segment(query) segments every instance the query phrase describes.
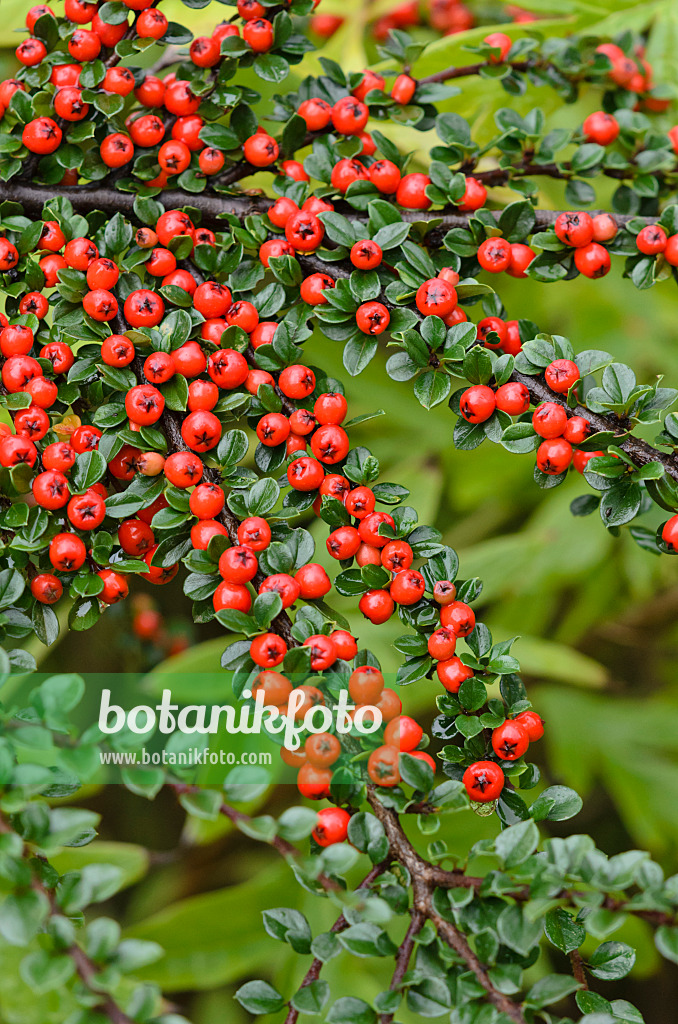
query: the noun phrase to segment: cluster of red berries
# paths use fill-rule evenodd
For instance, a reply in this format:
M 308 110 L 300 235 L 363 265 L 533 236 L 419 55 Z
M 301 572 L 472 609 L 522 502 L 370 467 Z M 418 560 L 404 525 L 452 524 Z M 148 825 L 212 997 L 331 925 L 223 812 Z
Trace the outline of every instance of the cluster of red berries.
M 371 783 L 388 788 L 398 785 L 401 779 L 399 764 L 401 754 L 405 753 L 427 764 L 435 774 L 437 767 L 435 759 L 422 748 L 423 728 L 412 717 L 402 714 L 402 704 L 396 692 L 384 686 L 383 674 L 374 666 L 361 666 L 352 672 L 348 681 L 348 693 L 355 706 L 349 716 L 360 721 L 367 715 L 372 721 L 374 707 L 381 712 L 383 727 L 382 744 L 372 749 L 367 760 L 367 773 Z M 462 780 L 471 800 L 478 803 L 486 803 L 499 799 L 505 782 L 501 761 L 516 761 L 525 754 L 530 743 L 541 738 L 544 732 L 543 721 L 536 712 L 527 710 L 493 730 L 491 742 L 494 754 L 500 760 L 475 762 L 466 769 Z M 313 800 L 330 799 L 333 770 L 345 752 L 337 735 L 329 732 L 309 734 L 298 750 L 281 749 L 282 760 L 297 771 L 296 782 L 302 796 Z M 286 675 L 267 669 L 257 675 L 251 694 L 264 693 L 264 704 L 276 707 L 285 715 L 294 686 Z M 348 811 L 335 807 L 320 810 L 313 837 L 322 847 L 346 840 L 350 818 Z M 317 686 L 301 685 L 304 700 L 295 716 L 300 720 L 315 706 L 325 706 L 327 697 L 320 679 Z
M 531 420 L 535 434 L 544 439 L 538 448 L 536 459 L 538 468 L 547 475 L 559 475 L 567 471 L 571 463 L 581 474 L 592 458 L 604 455 L 604 451 L 591 451 L 575 450 L 575 446 L 582 444 L 590 433 L 590 424 L 584 417 L 570 414 L 564 402 L 544 401 L 534 409 Z M 494 389 L 487 385 L 474 385 L 464 391 L 460 398 L 460 414 L 468 423 L 479 424 L 485 422 L 498 410 L 512 416 L 523 416 L 530 409 L 531 399 L 528 387 L 520 382 L 510 381 Z M 574 361 L 567 359 L 557 359 L 547 366 L 543 377 L 552 392 L 566 396 L 580 381 L 579 369 Z
M 106 94 L 128 97 L 132 93 L 138 104 L 125 119 L 126 132 L 114 131 L 104 137 L 98 148 L 104 165 L 114 170 L 130 164 L 138 152 L 156 151 L 159 172 L 148 184 L 164 187 L 170 177 L 178 175 L 192 166 L 197 173 L 210 176 L 220 173 L 226 163 L 224 152 L 205 143 L 199 136 L 206 122 L 197 112 L 204 97 L 193 93 L 189 80 L 177 78 L 173 72 L 161 78 L 147 72 L 140 81 L 137 70 L 114 64 L 108 67 L 98 89 Z M 65 125 L 85 119 L 90 111 L 90 104 L 84 100 L 81 79 L 84 64 L 98 59 L 102 48 L 112 49 L 125 37 L 162 40 L 168 28 L 167 17 L 149 0 L 127 0 L 126 5 L 135 14 L 133 22 L 107 23 L 100 17 L 98 4 L 79 0 L 66 0 L 65 17 L 74 26 L 66 47 L 70 61 L 52 65 L 48 84 L 54 87 L 53 100 L 54 116 L 42 115 L 31 120 L 23 127 L 22 140 L 28 151 L 42 156 L 54 153 L 61 145 Z M 274 44 L 273 22 L 262 16 L 268 11 L 255 0 L 239 0 L 238 11 L 244 23 L 241 37 L 253 53 L 266 53 Z M 194 38 L 188 56 L 197 68 L 213 68 L 223 59 L 222 41 L 241 35 L 238 26 L 222 21 L 210 36 Z M 267 166 L 278 158 L 278 145 L 261 129 L 244 143 L 244 157 L 256 167 Z M 49 56 L 43 40 L 30 36 L 17 47 L 16 56 L 24 67 L 35 67 Z M 20 79 L 8 79 L 0 83 L 0 117 L 4 114 L 14 92 L 27 89 Z M 25 21 L 30 33 L 41 16 L 55 14 L 46 4 L 30 8 Z M 78 179 L 77 172 L 66 172 L 63 183 L 74 184 Z

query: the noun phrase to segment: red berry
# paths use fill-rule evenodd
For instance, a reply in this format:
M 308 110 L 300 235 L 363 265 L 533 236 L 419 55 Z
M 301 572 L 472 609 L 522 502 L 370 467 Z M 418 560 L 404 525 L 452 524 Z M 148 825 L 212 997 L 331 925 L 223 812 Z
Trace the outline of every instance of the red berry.
M 563 438 L 571 444 L 579 444 L 583 442 L 590 432 L 589 422 L 582 417 L 574 416 L 568 419 L 567 424 L 563 433 Z
M 309 276 L 302 281 L 300 288 L 301 300 L 311 305 L 327 304 L 327 299 L 323 293 L 326 288 L 335 288 L 335 280 L 326 274 L 318 272 Z
M 369 115 L 368 107 L 361 101 L 352 96 L 346 96 L 336 102 L 332 108 L 332 123 L 337 132 L 347 135 L 354 135 L 359 133 L 365 128 Z
M 510 262 L 507 271 L 509 275 L 517 278 L 524 279 L 528 277 L 526 270 L 537 255 L 530 246 L 519 243 L 515 243 L 510 245 Z
M 350 814 L 342 808 L 334 807 L 327 807 L 318 812 L 317 823 L 312 833 L 313 838 L 320 846 L 325 847 L 345 841 L 348 834 L 348 827 L 350 820 Z
M 311 394 L 315 387 L 316 380 L 313 371 L 307 367 L 299 364 L 293 364 L 282 371 L 279 377 L 278 384 L 280 389 L 286 397 L 297 400 L 303 400 Z
M 448 282 L 440 278 L 433 278 L 426 281 L 418 288 L 415 301 L 418 309 L 424 316 L 435 315 L 443 317 L 450 313 L 457 304 L 457 292 Z
M 448 692 L 457 693 L 464 681 L 474 676 L 474 671 L 462 663 L 459 657 L 454 656 L 442 661 L 439 661 L 436 667 L 436 672 L 439 680 L 443 686 Z
M 190 413 L 184 418 L 181 428 L 182 437 L 187 445 L 192 451 L 201 452 L 209 451 L 217 445 L 221 437 L 222 430 L 220 421 L 211 411 L 199 410 Z
M 487 803 L 498 799 L 503 789 L 505 780 L 503 771 L 499 765 L 491 761 L 478 761 L 467 768 L 462 778 L 463 783 L 471 800 L 478 803 Z
M 597 278 L 605 276 L 609 272 L 611 265 L 610 255 L 604 247 L 595 242 L 591 243 L 575 250 L 574 259 L 575 265 L 581 274 L 590 278 Z
M 388 160 L 379 160 L 369 166 L 368 172 L 369 178 L 376 187 L 382 192 L 386 194 L 392 194 L 396 192 L 401 179 L 400 171 L 396 165 Z
M 408 209 L 427 210 L 431 205 L 431 201 L 426 194 L 426 189 L 431 183 L 431 179 L 425 174 L 414 172 L 404 176 L 397 185 L 396 196 L 396 202 L 401 206 Z
M 387 591 L 383 590 L 368 590 L 361 598 L 358 606 L 360 611 L 366 618 L 374 624 L 381 624 L 387 621 L 393 613 L 395 606 L 393 599 Z
M 496 407 L 512 416 L 517 416 L 522 414 L 528 410 L 530 405 L 530 397 L 528 389 L 524 384 L 515 382 L 508 382 L 497 389 L 495 395 Z
M 325 230 L 323 224 L 315 215 L 301 209 L 298 213 L 292 215 L 287 221 L 285 227 L 285 236 L 287 240 L 298 252 L 311 252 L 318 248 L 323 239 Z
M 213 596 L 213 604 L 215 611 L 226 609 L 236 610 L 245 613 L 250 611 L 252 604 L 252 599 L 249 590 L 245 586 L 231 583 L 227 581 L 222 581 L 218 586 Z
M 330 668 L 337 661 L 337 653 L 333 643 L 329 636 L 321 635 L 312 635 L 304 641 L 303 646 L 308 646 L 311 650 L 310 666 L 313 671 L 322 672 Z
M 585 212 L 566 212 L 560 214 L 555 221 L 554 228 L 556 235 L 561 242 L 573 247 L 588 246 L 593 237 L 593 222 L 591 216 Z
M 526 710 L 515 717 L 514 721 L 522 726 L 526 729 L 530 742 L 539 740 L 544 735 L 544 723 L 540 716 L 535 712 L 531 710 Z
M 539 405 L 535 410 L 532 417 L 532 424 L 537 434 L 546 439 L 561 437 L 567 425 L 567 412 L 562 405 L 552 402 L 546 402 Z
M 375 301 L 369 301 L 361 304 L 356 312 L 356 324 L 362 333 L 374 336 L 381 334 L 386 330 L 390 322 L 390 314 L 386 306 L 379 302 Z
M 320 98 L 311 98 L 302 102 L 299 107 L 297 112 L 304 120 L 309 131 L 320 131 L 327 127 L 332 117 L 332 107 L 328 102 Z
M 79 570 L 84 563 L 86 555 L 86 549 L 82 540 L 74 534 L 66 532 L 62 532 L 53 537 L 50 543 L 48 553 L 50 561 L 54 568 L 62 572 L 73 572 Z
M 646 255 L 656 255 L 662 252 L 666 249 L 668 239 L 666 233 L 663 228 L 656 224 L 654 225 L 648 225 L 641 230 L 636 238 L 636 244 L 639 251 Z
M 414 719 L 408 716 L 398 716 L 389 722 L 384 732 L 385 745 L 394 746 L 401 752 L 411 752 L 419 745 L 423 736 L 423 729 Z
M 48 117 L 43 116 L 32 120 L 25 125 L 22 132 L 22 142 L 29 151 L 41 155 L 51 154 L 57 150 L 62 140 L 62 130 L 55 121 Z
M 30 586 L 31 593 L 34 598 L 41 603 L 50 605 L 56 603 L 61 597 L 63 593 L 63 586 L 61 582 L 57 577 L 50 573 L 40 573 L 32 579 Z
M 496 755 L 505 760 L 517 760 L 527 751 L 529 744 L 529 738 L 527 730 L 515 721 L 507 720 L 500 726 L 492 731 L 492 745 Z
M 300 590 L 300 597 L 305 600 L 319 599 L 329 592 L 331 588 L 331 582 L 329 577 L 322 566 L 316 563 L 309 563 L 300 568 L 295 574 L 294 579 L 298 583 Z
M 287 469 L 287 477 L 290 484 L 295 490 L 306 492 L 318 489 L 324 476 L 324 471 L 320 463 L 313 458 L 307 456 L 303 456 L 294 460 Z
M 355 243 L 350 250 L 350 258 L 352 265 L 361 270 L 373 270 L 381 264 L 383 255 L 382 250 L 379 245 L 369 239 L 365 239 Z
M 358 530 L 351 526 L 343 526 L 332 531 L 329 535 L 326 542 L 327 549 L 331 556 L 339 560 L 345 560 L 353 557 L 359 549 L 361 542 Z
M 476 179 L 472 177 L 465 177 L 465 191 L 461 198 L 457 202 L 458 207 L 461 212 L 472 212 L 483 207 L 487 199 L 487 191 L 484 185 Z
M 549 475 L 559 475 L 567 470 L 572 460 L 573 452 L 571 444 L 561 437 L 545 440 L 539 447 L 537 451 L 537 466 L 543 472 Z
M 415 80 L 406 74 L 401 74 L 396 78 L 391 91 L 391 98 L 397 103 L 401 105 L 408 105 L 411 101 L 416 91 L 417 84 Z
M 511 263 L 511 245 L 506 239 L 498 237 L 491 237 L 482 242 L 478 250 L 477 257 L 481 268 L 492 273 L 499 273 L 508 270 Z
M 270 135 L 263 133 L 256 133 L 245 141 L 243 148 L 244 157 L 252 165 L 258 167 L 266 167 L 272 165 L 277 160 L 279 153 L 279 148 L 277 143 Z
M 459 638 L 463 638 L 469 635 L 473 630 L 475 626 L 475 615 L 473 611 L 466 603 L 459 601 L 455 601 L 442 607 L 440 615 L 441 626 L 451 629 L 455 636 Z
M 495 393 L 487 385 L 474 385 L 463 393 L 460 400 L 460 411 L 463 418 L 469 422 L 476 424 L 484 422 L 492 416 L 496 407 Z
M 257 53 L 262 53 L 267 51 L 273 46 L 274 35 L 272 23 L 266 19 L 262 18 L 257 18 L 246 23 L 243 30 L 243 38 L 253 51 Z
M 486 45 L 499 50 L 498 54 L 491 54 L 489 58 L 490 63 L 503 63 L 505 60 L 512 46 L 512 40 L 506 33 L 500 32 L 493 32 L 486 36 L 483 41 Z
M 241 545 L 245 545 L 254 551 L 260 551 L 265 549 L 271 543 L 271 530 L 267 521 L 261 517 L 256 516 L 249 517 L 242 522 L 238 528 L 237 533 L 238 540 Z
M 587 142 L 597 143 L 602 146 L 608 146 L 617 139 L 620 131 L 620 127 L 617 120 L 614 116 L 603 111 L 598 111 L 589 115 L 583 122 L 582 132 Z
M 274 633 L 265 633 L 252 640 L 250 647 L 250 655 L 255 664 L 265 668 L 273 668 L 282 662 L 287 652 L 287 645 L 281 637 Z M 291 692 L 291 683 L 290 688 L 287 693 Z
M 546 382 L 553 392 L 562 394 L 566 394 L 577 382 L 580 378 L 579 369 L 574 361 L 566 359 L 560 359 L 553 362 L 545 369 L 544 374 Z
M 507 330 L 505 322 L 499 317 L 490 316 L 482 319 L 477 325 L 477 339 L 483 343 L 486 348 L 495 349 L 501 348 L 505 344 L 507 337 Z M 497 335 L 498 341 L 491 340 L 491 335 Z
M 331 182 L 332 186 L 344 194 L 350 185 L 357 180 L 367 180 L 369 176 L 367 170 L 358 160 L 354 159 L 345 158 L 337 162 L 333 168 L 331 174 Z

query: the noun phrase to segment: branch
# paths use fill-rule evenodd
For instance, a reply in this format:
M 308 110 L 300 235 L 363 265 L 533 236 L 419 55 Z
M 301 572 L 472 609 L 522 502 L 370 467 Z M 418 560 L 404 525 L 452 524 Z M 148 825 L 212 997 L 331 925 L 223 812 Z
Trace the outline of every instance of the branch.
M 104 185 L 67 186 L 59 188 L 10 181 L 0 183 L 0 201 L 13 201 L 21 204 L 28 215 L 36 219 L 41 216 L 44 203 L 58 196 L 69 199 L 75 212 L 83 214 L 98 210 L 112 215 L 118 211 L 130 217 L 134 216 L 135 194 Z M 202 225 L 219 229 L 224 214 L 232 214 L 241 219 L 253 214 L 263 216 L 275 200 L 261 193 L 225 195 L 206 193 L 191 194 L 175 189 L 166 189 L 159 194 L 165 209 L 189 207 L 199 210 L 202 215 Z M 467 228 L 473 213 L 462 213 L 454 207 L 425 211 L 400 210 L 403 221 L 410 223 L 434 222 L 426 237 L 428 244 L 441 245 L 443 233 L 452 228 Z M 473 175 L 486 184 L 505 184 L 510 174 L 506 169 L 498 168 Z M 535 231 L 551 227 L 562 210 L 536 210 L 535 215 Z M 364 219 L 365 214 L 340 200 L 335 206 L 349 219 Z M 621 225 L 631 220 L 655 224 L 657 217 L 640 217 L 630 214 L 613 214 L 615 221 Z M 502 210 L 488 210 L 490 214 L 498 221 Z M 591 211 L 591 216 L 607 211 Z
M 91 960 L 80 946 L 73 944 L 63 951 L 72 959 L 78 975 L 85 986 L 99 1001 L 96 1008 L 114 1024 L 133 1024 L 133 1022 L 121 1008 L 109 993 L 103 991 L 98 987 L 97 980 L 101 972 L 95 962 Z M 57 903 L 55 893 L 34 875 L 31 882 L 31 888 L 42 895 L 48 901 L 51 916 L 65 916 Z M 18 835 L 11 827 L 2 814 L 0 814 L 0 833 L 11 835 Z M 31 852 L 20 836 L 23 845 L 22 857 L 28 861 L 32 856 Z
M 574 414 L 587 420 L 595 431 L 611 431 L 616 434 L 622 432 L 615 440 L 615 445 L 625 451 L 638 467 L 657 461 L 662 464 L 669 475 L 678 481 L 678 455 L 664 453 L 652 447 L 648 442 L 633 436 L 624 436 L 626 432 L 622 422 L 614 415 L 604 416 L 594 413 L 578 404 L 570 410 L 566 400 L 552 391 L 545 382 L 537 378 L 514 371 L 511 376 L 511 380 L 524 384 L 528 390 L 532 401 L 538 404 L 546 401 L 559 404 Z
M 314 958 L 299 987 L 302 988 L 307 987 L 319 978 L 324 962 L 318 958 Z M 370 887 L 373 881 L 388 868 L 390 861 L 386 860 L 374 866 L 363 880 L 357 887 L 356 891 Z M 338 933 L 346 929 L 349 924 L 342 912 L 330 929 L 330 933 Z M 290 1005 L 284 1024 L 296 1024 L 300 1012 Z
M 398 951 L 396 958 L 396 966 L 389 987 L 389 991 L 397 991 L 407 971 L 414 948 L 416 937 L 423 927 L 426 919 L 425 915 L 417 910 L 412 910 L 411 920 L 404 939 Z M 380 1024 L 392 1024 L 394 1017 L 393 1013 L 380 1014 Z
M 276 835 L 269 843 L 286 861 L 296 860 L 302 857 L 301 851 L 286 840 Z M 238 827 L 242 824 L 250 823 L 253 819 L 248 815 L 232 807 L 223 801 L 219 808 L 219 813 L 228 819 Z M 167 785 L 179 796 L 183 794 L 193 794 L 201 791 L 202 787 L 185 783 L 171 782 Z M 321 872 L 315 879 L 326 891 L 343 891 L 342 887 L 333 878 Z
M 573 978 L 579 983 L 583 989 L 588 989 L 589 987 L 583 959 L 579 951 L 576 949 L 570 952 L 569 956 L 572 968 Z
M 497 67 L 490 61 L 482 61 L 473 64 L 455 67 L 449 67 L 441 71 L 422 78 L 417 80 L 417 85 L 423 85 L 437 83 L 442 83 L 447 81 L 464 77 L 478 75 L 485 67 Z M 532 67 L 537 67 L 536 63 L 525 60 L 506 64 L 504 65 L 516 71 L 522 72 L 526 71 Z
M 431 921 L 440 937 L 453 949 L 472 972 L 485 991 L 488 1002 L 503 1013 L 516 1024 L 528 1024 L 519 1004 L 497 989 L 493 984 L 486 969 L 470 946 L 465 936 L 451 923 L 443 919 L 434 908 L 432 897 L 436 884 L 432 866 L 420 857 L 403 831 L 398 816 L 381 804 L 377 797 L 373 786 L 368 786 L 368 800 L 375 814 L 383 824 L 388 839 L 391 856 L 407 867 L 412 877 L 414 897 L 413 911 Z

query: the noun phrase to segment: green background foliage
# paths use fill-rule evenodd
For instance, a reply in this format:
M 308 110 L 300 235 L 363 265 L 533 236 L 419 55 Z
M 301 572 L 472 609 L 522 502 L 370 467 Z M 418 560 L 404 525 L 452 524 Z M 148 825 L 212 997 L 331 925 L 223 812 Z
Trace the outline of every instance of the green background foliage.
M 678 590 L 675 559 L 655 557 L 639 548 L 626 533 L 613 539 L 596 518 L 571 517 L 568 503 L 587 488 L 574 473 L 558 491 L 541 491 L 533 484 L 531 456 L 516 457 L 490 444 L 472 452 L 456 451 L 451 444 L 452 421 L 445 405 L 424 414 L 408 385 L 390 381 L 383 370 L 387 352 L 382 350 L 364 373 L 350 382 L 351 415 L 388 410 L 353 433 L 355 443 L 367 442 L 380 458 L 384 477 L 408 485 L 421 520 L 432 523 L 459 552 L 465 576 L 483 576 L 486 585 L 479 603 L 483 619 L 498 636 L 521 635 L 515 646 L 534 705 L 547 721 L 547 733 L 538 753 L 545 785 L 568 782 L 586 798 L 583 812 L 566 828 L 589 833 L 610 855 L 634 845 L 649 849 L 670 875 L 678 870 Z M 126 937 L 162 942 L 167 955 L 136 973 L 161 985 L 196 1024 L 243 1024 L 253 1018 L 231 998 L 235 989 L 252 977 L 265 977 L 281 991 L 292 991 L 309 962 L 264 933 L 261 911 L 282 904 L 305 912 L 317 934 L 334 921 L 336 908 L 305 893 L 269 849 L 248 840 L 225 820 L 214 823 L 191 818 L 181 834 L 183 813 L 169 793 L 148 804 L 117 786 L 89 794 L 86 804 L 104 816 L 102 837 L 83 850 L 70 849 L 54 863 L 61 871 L 97 860 L 119 865 L 124 885 L 105 909 L 122 922 Z M 502 295 L 510 318 L 529 317 L 543 330 L 571 337 L 577 348 L 601 348 L 633 366 L 640 381 L 662 372 L 669 385 L 678 380 L 678 337 L 673 283 L 660 284 L 647 299 L 621 279 L 620 260 L 607 278 L 595 282 L 582 277 L 554 288 L 528 280 L 502 282 Z M 660 79 L 678 86 L 678 11 L 675 0 L 523 0 L 521 5 L 546 17 L 547 32 L 640 30 L 652 23 L 648 55 Z M 661 963 L 645 924 L 630 919 L 611 935 L 605 910 L 596 914 L 596 940 L 626 940 L 639 950 L 635 969 L 614 993 L 633 1000 L 653 1024 L 673 1022 L 678 996 L 678 967 Z M 58 989 L 39 996 L 16 969 L 26 952 L 0 940 L 0 1020 L 6 1024 L 48 1024 L 65 1019 L 69 1009 Z M 72 632 L 47 652 L 34 648 L 43 671 L 101 672 L 129 668 L 122 646 L 112 664 L 112 643 L 121 621 L 111 612 L 85 638 Z M 197 701 L 211 698 L 223 642 L 207 640 L 155 670 L 145 687 L 151 693 L 168 684 L 164 672 L 179 672 Z M 357 69 L 374 55 L 355 29 L 368 13 L 354 0 L 323 0 L 323 11 L 340 11 L 352 23 L 331 41 L 325 53 Z M 473 120 L 477 139 L 493 129 L 493 112 L 508 99 L 489 84 L 470 80 L 448 107 Z M 397 621 L 370 631 L 350 602 L 337 601 L 355 632 L 373 648 L 386 671 L 396 671 L 398 654 L 390 644 L 403 628 Z M 438 837 L 459 853 L 495 829 L 487 820 L 467 814 L 444 817 Z M 478 43 L 487 27 L 435 42 L 414 70 L 420 76 L 463 59 L 463 43 Z M 0 69 L 7 74 L 16 37 L 7 29 L 25 13 L 25 0 L 0 0 Z M 368 999 L 388 982 L 386 962 L 381 977 L 355 957 L 350 963 L 350 994 Z M 308 343 L 309 359 L 341 377 L 341 346 L 319 337 Z M 438 684 L 423 680 L 404 692 L 406 709 L 427 720 Z M 294 786 L 280 785 L 258 798 L 257 811 L 276 814 L 297 798 Z M 168 614 L 187 607 L 178 582 L 153 594 Z M 537 104 L 553 110 L 558 100 L 546 90 L 530 90 L 514 103 L 522 113 Z M 562 122 L 577 124 L 596 104 L 586 95 L 577 106 L 561 109 Z M 330 961 L 323 975 L 337 994 L 346 987 L 347 977 Z M 195 34 L 216 16 L 210 8 L 190 13 Z M 559 184 L 544 186 L 544 206 L 562 204 Z M 184 8 L 173 0 L 162 8 L 180 21 Z M 388 10 L 389 0 L 371 6 L 369 17 Z M 428 149 L 428 139 L 417 134 L 412 148 Z M 312 71 L 314 56 L 302 68 Z

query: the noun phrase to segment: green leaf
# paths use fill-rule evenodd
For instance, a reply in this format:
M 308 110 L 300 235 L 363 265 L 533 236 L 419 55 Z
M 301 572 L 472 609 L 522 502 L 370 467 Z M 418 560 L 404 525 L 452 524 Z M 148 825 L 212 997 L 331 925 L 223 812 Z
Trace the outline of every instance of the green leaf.
M 534 820 L 527 820 L 511 826 L 499 834 L 494 843 L 495 850 L 505 868 L 509 869 L 522 863 L 535 852 L 539 841 L 539 833 Z
M 451 378 L 445 370 L 430 369 L 416 379 L 414 386 L 414 392 L 421 405 L 428 410 L 444 401 L 449 395 L 451 388 Z
M 291 1004 L 295 1009 L 301 1013 L 311 1015 L 317 1015 L 321 1013 L 328 1001 L 330 996 L 330 985 L 325 981 L 321 979 L 313 981 L 309 984 L 297 990 L 291 1000 Z
M 539 1009 L 558 1002 L 579 988 L 580 984 L 574 978 L 561 975 L 552 974 L 540 979 L 527 993 L 526 1005 Z
M 30 890 L 23 893 L 9 895 L 0 906 L 0 934 L 11 946 L 26 946 L 36 936 L 49 911 L 48 901 L 43 894 Z
M 678 927 L 659 926 L 655 935 L 655 944 L 658 950 L 663 957 L 675 963 L 678 963 Z
M 583 805 L 581 797 L 572 789 L 562 786 L 552 786 L 543 791 L 530 808 L 530 813 L 535 821 L 548 820 L 556 821 L 569 819 L 579 813 Z
M 376 1024 L 376 1012 L 363 1000 L 350 996 L 339 998 L 328 1011 L 326 1018 L 327 1024 Z
M 567 911 L 559 907 L 546 914 L 544 922 L 545 932 L 548 938 L 558 949 L 567 954 L 571 952 L 582 944 L 586 936 L 586 931 L 583 925 L 574 920 Z
M 378 340 L 367 335 L 360 334 L 359 336 L 351 339 L 346 343 L 343 352 L 343 364 L 350 376 L 356 376 L 361 373 L 373 358 L 377 351 L 378 345 Z
M 282 82 L 287 76 L 289 72 L 289 63 L 281 56 L 269 53 L 264 53 L 258 55 L 255 59 L 253 65 L 256 74 L 265 81 L 276 83 Z
M 289 908 L 275 908 L 269 910 L 265 910 L 263 914 L 263 921 L 266 932 L 274 938 L 287 943 L 293 948 L 295 952 L 304 955 L 310 953 L 311 947 L 312 933 L 308 922 L 304 915 L 297 910 Z
M 359 812 L 351 816 L 348 828 L 348 839 L 359 851 L 367 853 L 373 863 L 378 863 L 384 859 L 388 852 L 388 841 L 382 824 L 374 815 L 368 812 Z
M 235 465 L 244 459 L 249 449 L 249 440 L 245 431 L 239 429 L 235 429 L 225 432 L 221 438 L 217 448 L 217 457 L 221 465 L 226 466 L 230 466 Z
M 323 222 L 327 236 L 333 241 L 341 245 L 351 248 L 355 242 L 359 240 L 359 237 L 348 219 L 339 213 L 328 211 L 319 213 L 319 219 Z
M 103 477 L 107 468 L 106 459 L 97 451 L 93 450 L 78 454 L 72 472 L 72 488 L 75 493 L 82 493 Z
M 53 644 L 57 638 L 59 633 L 59 622 L 56 614 L 51 607 L 40 602 L 36 602 L 33 608 L 32 617 L 32 624 L 36 634 L 41 643 L 46 646 Z
M 285 1004 L 283 997 L 267 982 L 260 980 L 247 982 L 235 992 L 235 999 L 249 1012 L 255 1015 L 273 1013 L 282 1009 Z
M 16 603 L 23 593 L 25 586 L 25 582 L 23 576 L 17 571 L 10 569 L 0 570 L 0 610 L 6 609 Z
M 588 964 L 590 972 L 594 977 L 608 981 L 617 980 L 626 976 L 633 968 L 636 958 L 635 949 L 623 942 L 608 941 L 600 945 L 589 959 Z

